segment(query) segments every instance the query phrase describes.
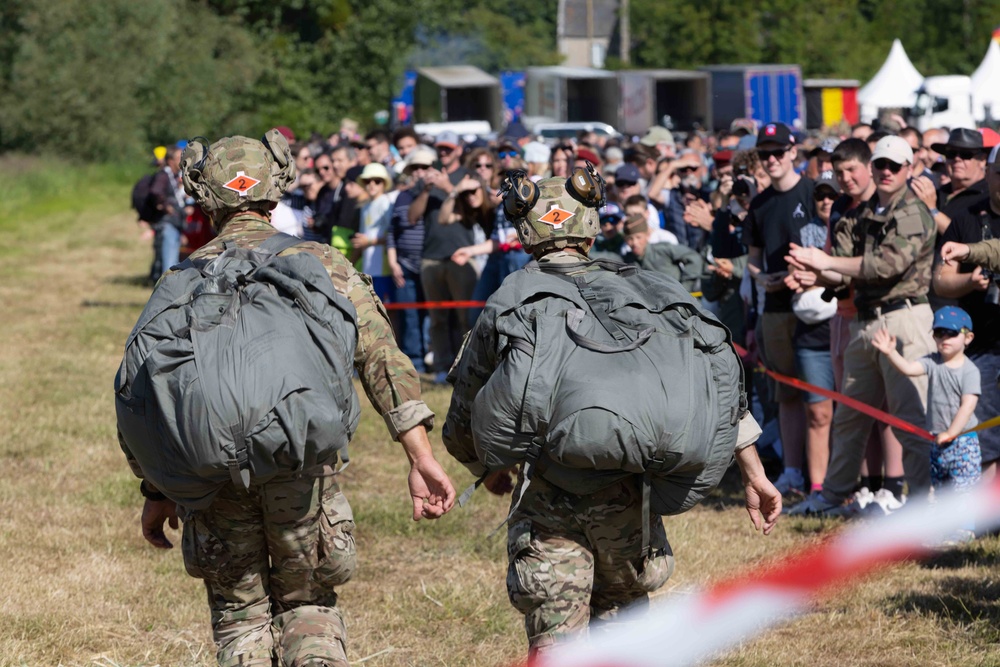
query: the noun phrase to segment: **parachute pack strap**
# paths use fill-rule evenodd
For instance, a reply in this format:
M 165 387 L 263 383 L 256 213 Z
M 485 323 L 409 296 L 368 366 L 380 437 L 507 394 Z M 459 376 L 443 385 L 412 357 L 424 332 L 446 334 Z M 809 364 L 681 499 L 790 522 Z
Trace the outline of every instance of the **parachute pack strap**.
M 648 557 L 650 550 L 650 507 L 651 481 L 652 471 L 646 470 L 642 477 L 642 506 L 641 511 L 642 531 L 641 554 L 642 558 Z
M 245 490 L 249 489 L 250 481 L 248 448 L 239 425 L 234 423 L 230 428 L 234 444 L 234 456 L 229 459 L 228 466 L 232 481 L 237 487 L 241 487 Z
M 583 298 L 594 315 L 610 335 L 616 340 L 620 342 L 628 340 L 628 337 L 622 329 L 612 320 L 605 304 L 598 300 L 596 292 L 588 284 L 582 275 L 575 275 L 573 280 Z
M 268 238 L 258 246 L 257 251 L 270 255 L 276 255 L 288 249 L 304 242 L 301 238 L 279 232 Z
M 543 454 L 548 425 L 546 421 L 540 421 L 536 435 L 532 438 L 531 443 L 526 453 L 521 482 L 517 491 L 517 497 L 513 500 L 510 511 L 505 519 L 488 535 L 487 539 L 490 539 L 506 525 L 508 524 L 522 501 L 536 471 L 542 468 L 540 460 Z
M 484 481 L 491 472 L 487 471 L 465 490 L 459 497 L 457 502 L 460 507 L 464 508 L 471 498 L 471 497 L 478 488 Z
M 630 341 L 626 345 L 618 346 L 597 341 L 579 333 L 579 329 L 583 316 L 583 311 L 575 308 L 566 312 L 567 334 L 579 346 L 596 352 L 607 353 L 613 353 L 630 351 L 639 348 L 647 342 L 655 331 L 652 327 L 642 330 L 634 341 Z

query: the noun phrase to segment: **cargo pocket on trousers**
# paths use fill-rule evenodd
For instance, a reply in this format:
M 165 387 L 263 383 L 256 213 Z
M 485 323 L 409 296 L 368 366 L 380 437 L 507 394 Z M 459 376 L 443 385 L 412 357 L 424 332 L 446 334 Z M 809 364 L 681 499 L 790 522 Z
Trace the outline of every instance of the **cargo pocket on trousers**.
M 506 582 L 510 603 L 521 613 L 527 615 L 540 607 L 548 597 L 548 590 L 541 575 L 543 569 L 550 569 L 539 549 L 532 544 L 531 520 L 522 520 L 510 525 L 508 529 L 508 557 L 509 563 Z
M 193 513 L 184 521 L 182 536 L 182 554 L 186 570 L 190 576 L 212 582 L 217 583 L 231 561 L 231 555 L 223 542 L 209 527 L 197 513 Z
M 653 592 L 662 587 L 673 573 L 675 565 L 674 557 L 663 526 L 662 519 L 657 518 L 651 527 L 650 542 L 650 554 L 644 558 L 637 574 L 637 584 L 642 591 Z
M 355 525 L 351 508 L 344 494 L 339 491 L 331 494 L 324 494 L 322 505 L 321 530 L 319 549 L 319 564 L 315 571 L 315 577 L 318 583 L 328 586 L 339 586 L 350 580 L 356 565 L 356 546 L 353 534 Z

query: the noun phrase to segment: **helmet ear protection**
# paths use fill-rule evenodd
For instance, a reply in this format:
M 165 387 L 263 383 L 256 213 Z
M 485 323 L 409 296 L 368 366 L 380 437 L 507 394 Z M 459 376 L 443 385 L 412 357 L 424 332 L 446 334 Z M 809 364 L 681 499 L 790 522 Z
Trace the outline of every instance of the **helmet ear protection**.
M 275 129 L 270 129 L 260 140 L 271 155 L 274 161 L 270 169 L 272 184 L 280 195 L 295 178 L 295 164 L 286 138 Z
M 537 202 L 539 194 L 536 184 L 527 178 L 527 173 L 523 170 L 509 170 L 501 187 L 500 195 L 503 199 L 504 210 L 509 220 L 514 220 L 524 218 Z
M 207 139 L 199 136 L 194 138 L 189 141 L 181 156 L 181 171 L 183 184 L 186 192 L 196 199 L 203 199 L 205 187 L 202 180 L 203 170 L 209 156 L 209 147 Z
M 511 170 L 506 176 L 499 194 L 503 199 L 504 210 L 510 220 L 524 218 L 537 202 L 539 195 L 538 186 L 528 178 L 525 170 Z M 605 181 L 596 171 L 592 163 L 587 160 L 585 168 L 579 167 L 575 169 L 566 183 L 566 191 L 576 200 L 590 208 L 601 208 L 606 202 L 606 194 Z
M 586 206 L 593 208 L 602 208 L 606 202 L 606 194 L 605 181 L 596 171 L 592 163 L 586 160 L 586 168 L 579 167 L 575 169 L 568 180 L 567 187 L 567 192 L 575 199 Z

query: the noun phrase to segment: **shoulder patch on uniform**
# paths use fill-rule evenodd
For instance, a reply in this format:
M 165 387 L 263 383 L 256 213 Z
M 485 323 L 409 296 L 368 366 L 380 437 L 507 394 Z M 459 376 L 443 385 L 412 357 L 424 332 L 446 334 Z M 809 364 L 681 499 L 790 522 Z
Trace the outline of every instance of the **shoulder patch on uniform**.
M 895 218 L 898 231 L 901 235 L 908 236 L 921 235 L 927 233 L 929 227 L 925 224 L 923 212 L 919 206 L 909 206 L 895 213 Z M 928 212 L 927 216 L 930 217 Z

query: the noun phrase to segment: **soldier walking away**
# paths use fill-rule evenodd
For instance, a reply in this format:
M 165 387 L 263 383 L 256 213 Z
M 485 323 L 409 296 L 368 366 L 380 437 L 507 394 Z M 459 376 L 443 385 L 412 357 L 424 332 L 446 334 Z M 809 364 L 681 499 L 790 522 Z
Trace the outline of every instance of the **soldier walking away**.
M 534 261 L 508 277 L 486 305 L 448 378 L 456 386 L 442 436 L 448 451 L 494 493 L 514 491 L 507 534 L 509 568 L 506 583 L 511 604 L 523 615 L 532 655 L 591 627 L 591 621 L 611 622 L 620 609 L 647 604 L 648 594 L 662 586 L 674 568 L 672 552 L 658 515 L 683 513 L 715 488 L 735 457 L 743 476 L 748 511 L 755 526 L 769 534 L 781 511 L 781 497 L 764 473 L 753 443 L 761 431 L 747 412 L 742 371 L 727 330 L 712 316 L 704 313 L 676 280 L 656 272 L 587 257 L 599 229 L 598 209 L 604 205 L 604 182 L 590 164 L 565 176 L 532 183 L 523 172 L 512 172 L 505 183 L 504 209 Z M 515 489 L 511 476 L 515 465 L 521 465 Z
M 205 581 L 220 666 L 346 667 L 346 630 L 337 602 L 337 588 L 350 580 L 356 560 L 352 509 L 337 483 L 337 464 L 348 460 L 346 447 L 361 414 L 351 375 L 356 370 L 368 396 L 410 461 L 409 485 L 414 520 L 439 518 L 452 507 L 455 494 L 449 479 L 433 456 L 426 432 L 433 424 L 433 415 L 421 399 L 418 375 L 395 345 L 386 311 L 372 290 L 371 282 L 329 246 L 279 234 L 269 225 L 269 214 L 294 176 L 294 163 L 286 140 L 274 129 L 258 141 L 234 135 L 207 146 L 193 141 L 184 152 L 181 164 L 185 189 L 212 219 L 220 235 L 162 279 L 126 344 L 125 356 L 115 383 L 119 440 L 146 499 L 142 514 L 142 534 L 154 547 L 171 548 L 162 528 L 183 519 L 182 551 L 188 573 Z

